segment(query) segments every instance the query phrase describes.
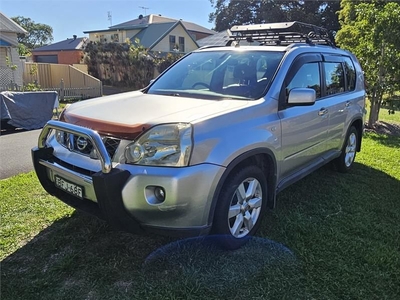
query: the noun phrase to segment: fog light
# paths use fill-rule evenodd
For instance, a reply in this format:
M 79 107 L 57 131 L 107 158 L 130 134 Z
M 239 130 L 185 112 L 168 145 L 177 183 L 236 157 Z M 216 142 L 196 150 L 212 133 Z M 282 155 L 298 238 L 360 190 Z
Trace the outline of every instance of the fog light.
M 166 197 L 166 192 L 164 188 L 160 186 L 147 186 L 145 189 L 145 195 L 147 203 L 148 203 L 151 205 L 157 205 L 161 204 L 165 201 Z
M 156 197 L 158 201 L 163 202 L 165 199 L 165 192 L 163 188 L 161 187 L 155 187 L 154 191 L 155 197 Z

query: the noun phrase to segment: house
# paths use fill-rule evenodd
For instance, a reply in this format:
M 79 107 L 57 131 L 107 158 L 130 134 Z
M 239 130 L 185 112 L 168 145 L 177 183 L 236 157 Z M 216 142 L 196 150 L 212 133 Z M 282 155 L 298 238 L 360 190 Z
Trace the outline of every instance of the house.
M 83 37 L 79 38 L 75 35 L 73 37 L 59 42 L 37 48 L 32 51 L 32 58 L 34 62 L 41 63 L 69 64 L 70 65 L 79 64 L 82 62 L 84 53 L 83 54 L 83 49 L 86 42 L 87 38 Z
M 0 88 L 5 88 L 11 84 L 16 84 L 21 87 L 23 83 L 23 64 L 19 56 L 17 49 L 18 44 L 17 35 L 20 34 L 27 34 L 28 32 L 15 22 L 0 12 Z
M 169 18 L 159 15 L 151 14 L 147 16 L 141 15 L 136 19 L 112 26 L 105 30 L 85 31 L 84 33 L 89 35 L 89 40 L 95 42 L 111 42 L 124 43 L 127 39 L 134 43 L 138 38 L 142 45 L 150 51 L 155 52 L 173 52 L 184 53 L 192 51 L 198 48 L 197 40 L 214 34 L 216 32 L 191 22 Z

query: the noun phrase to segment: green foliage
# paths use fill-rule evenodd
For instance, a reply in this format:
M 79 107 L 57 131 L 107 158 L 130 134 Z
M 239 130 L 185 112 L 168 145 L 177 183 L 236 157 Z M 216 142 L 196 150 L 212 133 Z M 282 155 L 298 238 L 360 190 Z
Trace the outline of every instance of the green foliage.
M 29 70 L 29 74 L 32 76 L 37 74 L 38 70 L 38 65 L 36 64 L 31 64 Z
M 363 3 L 355 4 L 350 1 L 343 1 L 340 16 L 342 27 L 336 36 L 336 41 L 341 47 L 349 50 L 357 56 L 364 70 L 367 86 L 367 91 L 371 104 L 371 109 L 369 123 L 370 127 L 378 120 L 379 110 L 382 103 L 384 93 L 389 93 L 399 89 L 400 75 L 400 20 L 398 16 L 400 15 L 400 4 L 392 2 L 385 3 L 373 1 L 369 3 Z
M 155 54 L 151 54 L 141 45 L 139 40 L 135 40 L 133 44 L 128 40 L 125 44 L 113 43 L 107 43 L 89 42 L 85 49 L 85 62 L 88 66 L 88 70 L 91 75 L 100 79 L 105 84 L 116 86 L 127 87 L 134 89 L 140 89 L 146 87 L 155 76 L 156 72 L 161 72 L 171 64 L 181 57 L 181 55 L 167 54 L 168 55 Z
M 40 86 L 41 85 L 38 85 L 34 83 L 29 83 L 27 84 L 22 87 L 22 91 L 40 91 L 42 90 Z
M 5 58 L 7 67 L 14 71 L 17 69 L 17 65 L 13 64 L 9 57 L 10 56 L 6 56 Z
M 215 30 L 218 31 L 229 29 L 234 25 L 281 22 L 290 21 L 300 21 L 324 27 L 335 32 L 339 29 L 338 17 L 336 13 L 339 9 L 339 1 L 322 1 L 306 0 L 302 1 L 272 0 L 210 0 L 211 4 L 216 11 L 209 15 L 209 22 L 215 22 Z
M 168 53 L 167 55 L 161 56 L 156 56 L 155 59 L 155 65 L 157 69 L 158 72 L 161 73 L 178 60 L 182 57 L 182 54 L 174 53 Z
M 40 47 L 49 43 L 53 41 L 53 30 L 51 26 L 45 24 L 39 23 L 35 23 L 32 19 L 20 16 L 10 18 L 26 30 L 29 34 L 18 34 L 18 42 L 26 47 L 23 49 L 21 45 L 21 51 L 26 53 L 31 50 L 37 47 Z M 24 55 L 23 53 L 19 55 Z
M 343 26 L 344 24 L 348 25 L 353 23 L 354 22 L 356 18 L 356 13 L 355 6 L 357 2 L 353 0 L 341 0 L 340 3 L 339 20 L 340 25 Z
M 31 56 L 31 52 L 27 47 L 26 45 L 19 43 L 17 47 L 18 54 L 21 56 Z

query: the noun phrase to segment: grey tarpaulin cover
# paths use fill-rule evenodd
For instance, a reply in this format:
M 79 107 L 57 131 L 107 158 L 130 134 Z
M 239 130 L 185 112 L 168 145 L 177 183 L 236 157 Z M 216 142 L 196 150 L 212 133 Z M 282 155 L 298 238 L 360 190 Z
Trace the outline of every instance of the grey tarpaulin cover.
M 53 109 L 58 107 L 58 93 L 53 91 L 37 92 L 12 92 L 6 91 L 1 93 L 0 98 L 1 120 L 9 120 L 7 123 L 15 127 L 22 128 L 27 130 L 41 128 L 45 125 L 47 121 L 51 119 L 53 115 Z

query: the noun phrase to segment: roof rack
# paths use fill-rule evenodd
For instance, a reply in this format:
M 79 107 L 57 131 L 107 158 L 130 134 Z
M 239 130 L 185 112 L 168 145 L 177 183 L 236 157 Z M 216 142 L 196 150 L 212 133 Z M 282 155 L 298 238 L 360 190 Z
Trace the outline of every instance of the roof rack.
M 239 45 L 241 41 L 245 41 L 248 43 L 259 42 L 260 45 L 289 45 L 293 43 L 307 43 L 311 45 L 318 44 L 335 47 L 335 44 L 327 29 L 309 24 L 296 21 L 291 22 L 272 23 L 264 24 L 242 25 L 232 26 L 231 31 L 230 40 L 228 41 L 227 46 L 233 45 Z

